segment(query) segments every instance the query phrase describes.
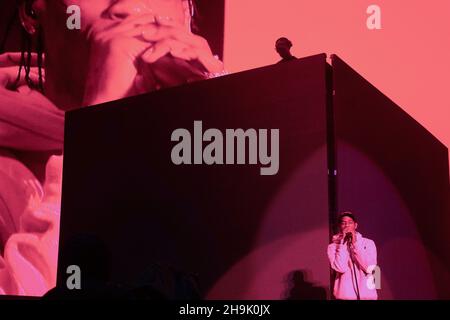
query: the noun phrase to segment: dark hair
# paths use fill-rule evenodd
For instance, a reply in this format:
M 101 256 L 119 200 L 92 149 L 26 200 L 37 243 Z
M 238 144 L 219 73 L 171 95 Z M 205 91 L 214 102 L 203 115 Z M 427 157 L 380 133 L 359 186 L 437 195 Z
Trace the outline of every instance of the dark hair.
M 357 220 L 355 216 L 352 212 L 348 211 L 346 211 L 341 213 L 340 213 L 338 217 L 338 224 L 340 224 L 341 223 L 343 218 L 346 217 L 347 217 L 351 218 L 356 224 Z
M 42 32 L 40 28 L 37 28 L 36 33 L 36 43 L 33 43 L 33 37 L 23 28 L 20 29 L 21 38 L 21 42 L 20 46 L 21 50 L 21 54 L 19 70 L 15 83 L 16 85 L 20 80 L 23 69 L 25 73 L 25 81 L 30 88 L 36 89 L 42 92 L 44 91 L 43 84 L 43 60 L 44 44 Z M 0 53 L 4 53 L 7 40 L 10 32 L 15 23 L 19 20 L 19 6 L 25 2 L 27 13 L 32 13 L 31 4 L 30 0 L 16 0 L 16 5 L 13 13 L 6 27 L 4 37 L 0 43 Z M 37 84 L 32 81 L 30 77 L 32 56 L 33 51 L 37 53 L 37 59 L 39 79 Z
M 15 9 L 13 13 L 5 26 L 5 31 L 3 35 L 3 37 L 0 42 L 0 54 L 5 52 L 6 42 L 7 42 L 9 33 L 10 33 L 14 26 L 17 20 L 17 7 L 15 7 Z
M 189 7 L 191 18 L 191 31 L 194 33 L 200 32 L 197 24 L 197 20 L 200 20 L 199 8 L 198 1 L 196 0 L 188 0 L 189 2 Z
M 189 8 L 191 17 L 194 17 L 196 13 L 197 9 L 196 5 L 195 0 L 188 0 L 189 4 Z

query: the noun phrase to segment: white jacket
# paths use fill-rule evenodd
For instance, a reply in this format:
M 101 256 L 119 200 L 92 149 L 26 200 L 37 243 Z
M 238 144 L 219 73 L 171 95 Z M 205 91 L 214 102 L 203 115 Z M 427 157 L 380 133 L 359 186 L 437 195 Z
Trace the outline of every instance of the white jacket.
M 377 300 L 377 292 L 374 286 L 373 277 L 371 272 L 377 264 L 377 253 L 374 241 L 363 237 L 360 233 L 356 233 L 356 240 L 354 246 L 349 250 L 348 244 L 343 244 L 343 241 L 339 235 L 334 235 L 332 243 L 328 245 L 328 256 L 331 267 L 336 273 L 333 293 L 336 299 L 353 300 L 357 300 L 357 290 L 359 287 L 360 300 Z M 353 266 L 351 257 L 353 257 L 356 273 L 356 280 L 355 278 Z

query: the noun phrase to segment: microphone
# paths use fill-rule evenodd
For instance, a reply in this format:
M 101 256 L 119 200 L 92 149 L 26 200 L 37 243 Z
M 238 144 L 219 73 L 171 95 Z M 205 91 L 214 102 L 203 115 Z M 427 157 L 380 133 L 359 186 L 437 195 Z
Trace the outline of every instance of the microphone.
M 353 234 L 351 232 L 347 232 L 344 238 L 344 245 L 345 243 L 350 244 L 352 241 Z

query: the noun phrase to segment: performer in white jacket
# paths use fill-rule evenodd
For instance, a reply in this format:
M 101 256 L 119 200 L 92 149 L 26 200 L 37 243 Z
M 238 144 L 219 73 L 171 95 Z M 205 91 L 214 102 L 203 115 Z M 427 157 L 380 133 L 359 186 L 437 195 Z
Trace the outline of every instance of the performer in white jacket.
M 335 272 L 334 290 L 333 293 L 336 299 L 343 300 L 377 300 L 377 292 L 373 280 L 372 272 L 374 271 L 377 264 L 377 251 L 374 241 L 363 237 L 359 232 L 355 232 L 358 226 L 355 216 L 350 212 L 345 212 L 340 215 L 338 220 L 340 232 L 333 236 L 332 243 L 328 245 L 327 252 L 331 267 Z

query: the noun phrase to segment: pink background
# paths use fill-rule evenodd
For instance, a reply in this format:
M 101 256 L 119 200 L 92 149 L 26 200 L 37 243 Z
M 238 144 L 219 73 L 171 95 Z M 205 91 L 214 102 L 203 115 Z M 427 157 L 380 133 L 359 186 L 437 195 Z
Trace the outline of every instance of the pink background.
M 271 64 L 280 59 L 274 49 L 275 40 L 282 36 L 288 37 L 293 43 L 292 53 L 298 57 L 320 53 L 337 54 L 354 68 L 359 73 L 418 121 L 448 148 L 450 144 L 450 130 L 448 123 L 450 116 L 450 0 L 426 0 L 347 0 L 343 1 L 327 0 L 244 0 L 226 0 L 224 61 L 229 72 L 235 72 Z M 369 30 L 365 24 L 369 15 L 365 12 L 370 4 L 380 5 L 382 30 Z

